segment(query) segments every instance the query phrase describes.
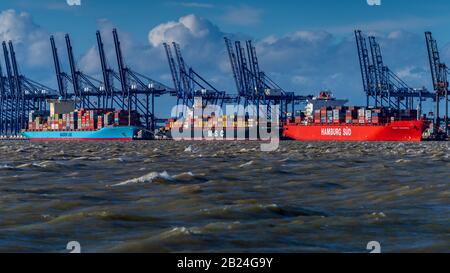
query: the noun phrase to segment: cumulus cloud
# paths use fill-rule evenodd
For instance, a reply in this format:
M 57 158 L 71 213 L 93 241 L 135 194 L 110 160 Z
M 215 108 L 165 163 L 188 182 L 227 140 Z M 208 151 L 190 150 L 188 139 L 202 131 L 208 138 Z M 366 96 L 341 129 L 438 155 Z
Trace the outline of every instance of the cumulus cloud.
M 0 41 L 7 41 L 12 40 L 16 49 L 18 59 L 26 65 L 33 67 L 39 67 L 48 64 L 48 57 L 50 56 L 48 39 L 49 35 L 46 31 L 34 22 L 30 14 L 24 12 L 18 13 L 13 10 L 8 10 L 0 12 Z
M 214 7 L 214 5 L 212 4 L 207 3 L 191 2 L 184 2 L 179 4 L 184 7 L 195 8 L 204 8 L 209 9 Z
M 262 9 L 257 8 L 245 5 L 229 7 L 222 18 L 222 20 L 230 24 L 244 26 L 248 26 L 255 25 L 261 22 L 262 17 L 264 13 Z
M 349 31 L 345 36 L 324 30 L 316 31 L 300 30 L 282 35 L 271 35 L 255 40 L 261 69 L 288 91 L 294 91 L 300 94 L 315 94 L 321 89 L 331 89 L 337 96 L 355 99 L 354 103 L 362 103 L 364 100 L 358 60 L 353 33 Z M 124 30 L 119 29 L 125 63 L 135 70 L 172 86 L 169 69 L 162 43 L 175 41 L 181 45 L 185 61 L 219 89 L 234 93 L 235 89 L 230 66 L 223 38 L 227 36 L 235 40 L 243 40 L 255 38 L 247 35 L 226 33 L 215 24 L 204 18 L 191 14 L 175 20 L 162 23 L 149 30 L 147 44 L 140 43 Z M 423 35 L 396 30 L 387 32 L 367 32 L 377 36 L 382 49 L 385 63 L 408 83 L 413 87 L 430 86 L 426 49 Z M 31 15 L 10 10 L 0 13 L 0 39 L 7 40 L 11 39 L 15 41 L 22 64 L 31 67 L 47 67 L 45 74 L 52 74 L 51 54 L 48 41 L 48 33 L 32 21 Z M 96 42 L 83 55 L 78 61 L 78 65 L 82 71 L 101 79 L 100 66 Z M 98 27 L 102 34 L 109 65 L 116 70 L 116 59 L 112 37 L 113 22 L 104 19 L 98 21 Z M 450 58 L 450 46 L 440 43 L 443 60 Z M 62 42 L 63 37 L 56 36 Z
M 296 91 L 303 94 L 315 93 L 321 89 L 328 88 L 338 90 L 347 95 L 350 90 L 361 93 L 361 83 L 356 76 L 359 72 L 355 46 L 351 32 L 348 38 L 340 39 L 327 31 L 306 31 L 302 30 L 279 37 L 273 34 L 255 41 L 261 67 L 267 74 L 287 90 Z M 186 61 L 209 80 L 217 84 L 219 89 L 227 90 L 231 93 L 235 93 L 229 61 L 223 39 L 224 35 L 234 39 L 244 40 L 253 38 L 249 36 L 224 33 L 219 27 L 208 20 L 191 14 L 183 17 L 176 21 L 172 21 L 160 24 L 149 31 L 148 39 L 150 46 L 154 48 L 161 47 L 162 43 L 175 41 L 180 44 Z M 167 70 L 167 63 L 162 68 Z
M 132 68 L 134 70 L 146 74 L 156 80 L 161 81 L 166 77 L 165 74 L 169 72 L 166 63 L 165 54 L 161 45 L 155 46 L 148 44 L 144 44 L 137 42 L 131 34 L 119 28 L 118 29 L 118 35 L 120 40 L 122 52 L 124 59 L 125 65 Z M 108 65 L 110 67 L 117 71 L 117 61 L 113 38 L 112 31 L 116 27 L 112 21 L 105 19 L 101 19 L 97 21 L 98 30 L 99 30 L 101 34 Z M 101 77 L 101 68 L 97 42 L 94 43 L 81 58 L 78 63 L 79 68 L 85 73 L 93 75 L 100 79 Z M 163 81 L 168 84 L 171 82 Z
M 257 44 L 257 49 L 259 53 L 261 66 L 265 68 L 268 73 L 279 80 L 287 88 L 294 90 L 299 90 L 303 92 L 316 92 L 320 89 L 325 88 L 331 89 L 339 96 L 354 98 L 358 98 L 362 101 L 363 95 L 358 58 L 353 33 L 349 33 L 346 37 L 342 38 L 325 31 L 300 31 L 277 38 L 272 36 L 268 39 L 260 40 Z M 421 87 L 430 83 L 427 59 L 427 53 L 423 36 L 403 31 L 393 31 L 386 33 L 376 33 L 377 39 L 381 46 L 385 64 L 412 87 Z
M 255 40 L 261 69 L 287 90 L 296 92 L 300 94 L 314 94 L 323 89 L 331 89 L 338 97 L 359 98 L 355 103 L 363 103 L 364 99 L 354 36 L 351 31 L 345 36 L 339 35 L 326 31 L 312 31 L 301 30 L 280 36 L 272 35 Z M 169 71 L 162 43 L 167 42 L 178 42 L 181 46 L 186 62 L 220 89 L 235 93 L 231 70 L 223 39 L 224 35 L 234 39 L 245 40 L 253 37 L 249 36 L 225 33 L 217 25 L 206 19 L 192 14 L 156 26 L 148 32 L 148 45 L 140 45 L 134 42 L 132 38 L 128 37 L 123 45 L 126 62 L 137 70 L 147 73 L 152 77 L 171 85 Z M 422 35 L 401 31 L 392 31 L 384 33 L 367 32 L 367 34 L 376 35 L 381 46 L 385 63 L 403 79 L 413 87 L 420 87 L 429 83 L 429 76 L 426 50 Z M 81 62 L 86 70 L 99 69 L 98 56 L 95 45 L 85 56 Z M 102 33 L 108 37 L 112 28 L 111 22 L 103 21 Z M 115 63 L 112 40 L 105 42 L 111 60 Z M 443 56 L 450 55 L 445 53 L 450 51 L 442 47 Z M 121 36 L 129 34 L 120 32 Z
M 162 54 L 165 59 L 165 54 L 162 50 L 162 44 L 165 42 L 169 43 L 176 42 L 180 44 L 185 61 L 213 83 L 217 84 L 219 89 L 224 89 L 229 87 L 228 82 L 232 82 L 232 78 L 230 79 L 228 59 L 223 37 L 228 36 L 232 38 L 248 38 L 247 36 L 224 33 L 219 27 L 208 20 L 193 14 L 181 17 L 176 21 L 172 21 L 160 24 L 149 31 L 148 40 L 151 47 L 160 49 L 154 53 Z M 163 67 L 169 74 L 167 62 L 164 58 L 163 63 Z
M 172 21 L 158 25 L 149 32 L 148 38 L 151 45 L 158 46 L 165 42 L 185 42 L 202 39 L 202 40 L 209 41 L 216 39 L 223 34 L 217 26 L 205 19 L 192 14 L 180 18 L 178 21 Z

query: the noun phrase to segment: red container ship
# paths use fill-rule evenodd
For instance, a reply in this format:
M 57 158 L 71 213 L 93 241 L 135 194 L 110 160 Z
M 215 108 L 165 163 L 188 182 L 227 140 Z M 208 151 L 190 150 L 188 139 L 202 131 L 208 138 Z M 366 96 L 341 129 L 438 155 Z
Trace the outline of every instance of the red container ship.
M 424 133 L 430 126 L 429 122 L 419 117 L 417 110 L 395 110 L 384 108 L 370 108 L 351 106 L 343 106 L 348 101 L 332 99 L 330 92 L 321 92 L 320 96 L 309 101 L 305 111 L 298 116 L 289 119 L 283 127 L 283 133 L 284 137 L 296 140 L 305 141 L 421 141 Z

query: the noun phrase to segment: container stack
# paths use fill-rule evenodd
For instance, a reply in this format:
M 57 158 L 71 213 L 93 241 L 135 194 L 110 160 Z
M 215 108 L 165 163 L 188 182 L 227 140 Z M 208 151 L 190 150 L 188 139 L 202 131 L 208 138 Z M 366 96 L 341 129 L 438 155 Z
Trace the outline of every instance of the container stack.
M 349 107 L 346 110 L 345 122 L 348 124 L 356 123 L 358 122 L 357 118 L 357 114 L 356 109 L 355 107 Z
M 326 121 L 327 115 L 327 109 L 326 107 L 322 107 L 320 111 L 321 116 L 320 119 L 321 122 L 319 123 L 325 124 L 327 120 Z
M 371 119 L 372 124 L 379 124 L 380 122 L 380 118 L 381 110 L 379 109 L 373 109 L 372 114 L 371 112 L 372 117 L 372 121 Z
M 314 123 L 319 124 L 321 123 L 321 110 L 314 110 Z
M 360 108 L 362 109 L 358 109 L 358 123 L 360 124 L 364 124 L 366 123 L 366 119 L 365 117 L 366 113 L 365 108 Z
M 213 114 L 207 117 L 202 117 L 193 115 L 191 111 L 186 118 L 177 120 L 173 118 L 169 119 L 164 128 L 164 130 L 169 131 L 174 128 L 178 128 L 182 127 L 185 129 L 193 128 L 195 130 L 199 130 L 207 128 L 214 128 L 217 130 L 227 129 L 228 128 L 239 129 L 256 127 L 257 123 L 256 119 L 251 118 L 242 116 L 234 115 L 221 115 L 217 116 Z
M 333 123 L 333 110 L 327 110 L 326 123 L 331 124 Z
M 369 109 L 365 111 L 365 123 L 367 124 L 371 124 L 372 122 L 372 110 Z
M 33 111 L 29 113 L 28 130 L 37 131 L 75 131 L 73 130 L 88 131 L 97 130 L 109 126 L 126 126 L 130 123 L 131 126 L 139 126 L 140 122 L 138 113 L 134 111 L 131 112 L 131 119 L 128 118 L 128 112 L 123 110 L 114 111 L 114 109 L 86 109 L 82 108 L 72 112 L 63 114 L 55 114 L 51 116 L 47 113 L 38 113 Z
M 124 110 L 119 110 L 114 112 L 114 125 L 117 126 L 125 126 L 129 125 L 134 126 L 138 125 L 139 121 L 139 114 L 135 111 L 131 111 L 129 119 L 128 111 Z
M 366 125 L 371 124 L 375 125 L 389 123 L 394 117 L 394 120 L 412 120 L 416 119 L 418 114 L 417 110 L 392 110 L 385 108 L 370 108 L 350 106 L 339 106 L 335 107 L 324 107 L 314 110 L 311 122 L 315 124 L 355 124 Z

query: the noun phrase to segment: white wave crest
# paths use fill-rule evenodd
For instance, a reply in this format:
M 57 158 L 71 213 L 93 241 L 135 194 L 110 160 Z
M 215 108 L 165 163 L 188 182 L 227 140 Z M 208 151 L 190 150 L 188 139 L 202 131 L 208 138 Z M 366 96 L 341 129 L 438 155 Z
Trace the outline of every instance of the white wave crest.
M 174 179 L 173 177 L 169 175 L 166 171 L 162 172 L 152 172 L 143 176 L 125 181 L 111 186 L 122 186 L 130 184 L 145 183 L 152 182 L 158 179 L 161 179 L 169 181 L 173 181 Z
M 189 145 L 189 146 L 185 148 L 184 152 L 190 152 L 190 153 L 194 152 L 194 147 L 193 149 L 192 145 Z
M 253 164 L 254 162 L 253 161 L 249 161 L 249 162 L 243 164 L 238 167 L 241 168 L 247 167 Z

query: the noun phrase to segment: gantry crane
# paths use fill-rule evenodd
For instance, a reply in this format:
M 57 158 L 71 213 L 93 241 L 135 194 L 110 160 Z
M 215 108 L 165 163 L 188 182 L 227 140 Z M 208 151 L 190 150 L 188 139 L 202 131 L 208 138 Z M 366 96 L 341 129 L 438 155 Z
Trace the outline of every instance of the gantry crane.
M 6 77 L 3 73 L 3 69 L 0 63 L 0 136 L 15 136 L 19 135 L 22 129 L 26 128 L 29 113 L 32 111 L 46 110 L 47 104 L 47 100 L 58 97 L 57 91 L 26 77 L 19 72 L 19 66 L 14 48 L 13 41 L 7 42 L 3 41 L 2 45 L 5 65 L 6 69 Z
M 227 49 L 238 96 L 238 103 L 246 105 L 257 105 L 258 110 L 260 105 L 267 105 L 266 113 L 269 118 L 271 114 L 271 105 L 280 105 L 280 119 L 285 120 L 289 111 L 294 112 L 294 105 L 305 102 L 313 97 L 312 95 L 307 96 L 297 95 L 293 92 L 287 92 L 271 79 L 267 76 L 265 72 L 261 71 L 255 47 L 250 40 L 245 42 L 246 47 L 244 48 L 240 41 L 235 41 L 233 47 L 233 43 L 229 38 L 225 37 L 225 44 Z M 291 109 L 288 108 L 290 104 Z
M 368 37 L 369 41 L 370 51 L 367 46 L 367 41 L 361 30 L 355 30 L 355 36 L 364 91 L 366 94 L 366 106 L 385 107 L 396 109 L 414 109 L 414 103 L 416 99 L 418 102 L 419 113 L 422 113 L 422 105 L 424 100 L 434 98 L 434 94 L 425 88 L 412 88 L 384 64 L 383 58 L 381 52 L 381 47 L 374 36 Z
M 236 97 L 228 95 L 225 91 L 220 91 L 209 82 L 195 70 L 187 65 L 182 55 L 180 46 L 177 42 L 172 42 L 172 46 L 175 53 L 175 58 L 173 57 L 171 46 L 165 42 L 163 45 L 165 49 L 172 77 L 172 80 L 176 91 L 177 101 L 177 105 L 181 104 L 188 107 L 193 107 L 195 98 L 201 98 L 202 103 L 202 107 L 206 107 L 208 105 L 217 105 L 221 107 L 223 106 L 225 102 L 233 102 Z
M 448 137 L 449 131 L 449 121 L 448 117 L 449 111 L 449 91 L 448 72 L 449 70 L 446 64 L 442 62 L 440 56 L 437 44 L 437 41 L 433 37 L 431 32 L 425 32 L 425 35 L 427 48 L 431 73 L 432 77 L 433 88 L 435 92 L 435 103 L 436 101 L 435 110 L 435 128 L 438 132 L 443 122 L 445 129 L 445 133 Z M 441 118 L 440 113 L 440 105 L 443 99 L 444 100 L 445 106 L 445 114 L 444 118 Z

